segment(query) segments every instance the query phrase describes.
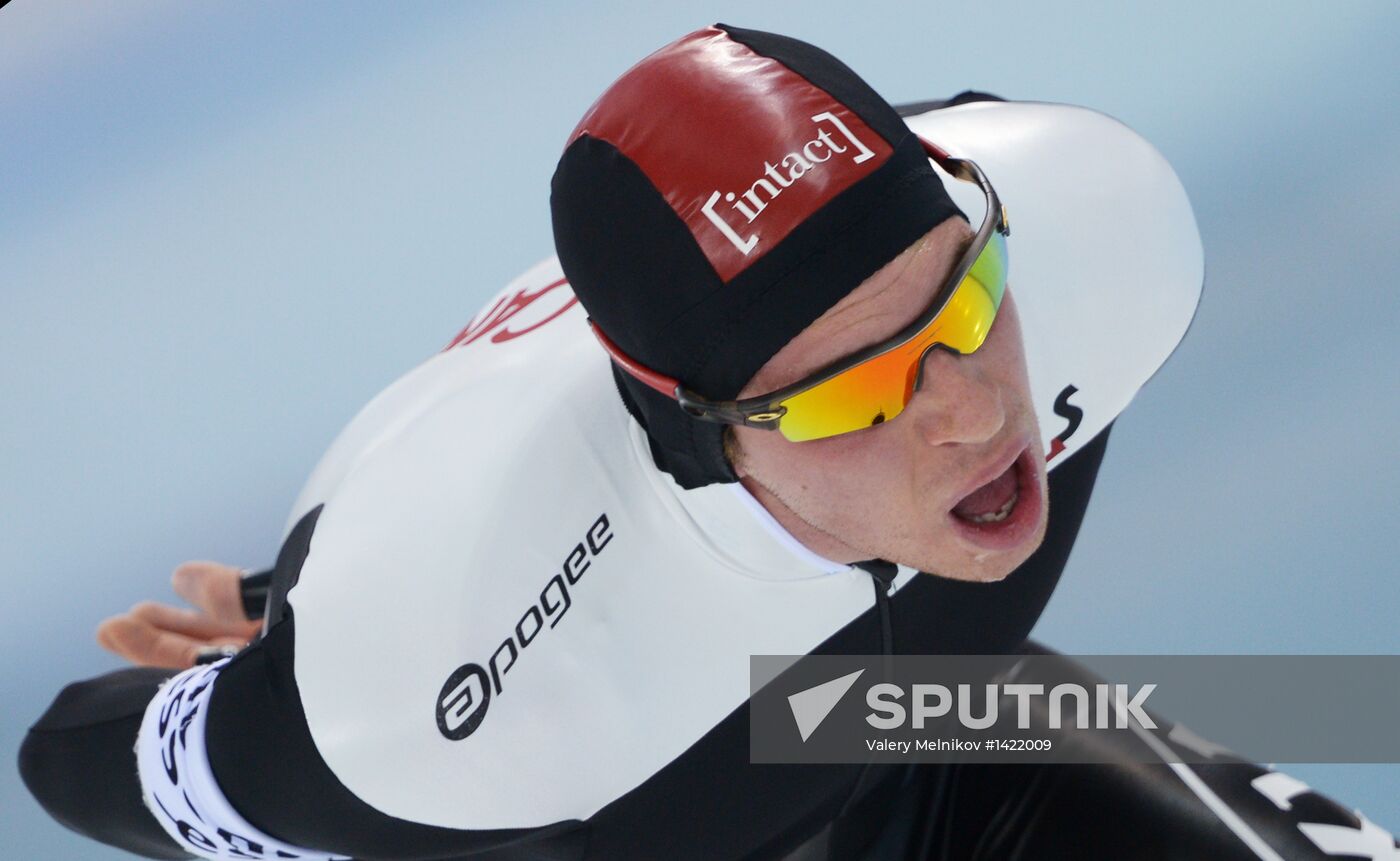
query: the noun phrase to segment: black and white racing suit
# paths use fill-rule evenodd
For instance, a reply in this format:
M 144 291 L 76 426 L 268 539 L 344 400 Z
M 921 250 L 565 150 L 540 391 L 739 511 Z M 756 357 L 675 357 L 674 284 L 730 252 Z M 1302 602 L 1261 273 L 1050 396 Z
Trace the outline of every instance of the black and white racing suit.
M 802 547 L 738 484 L 682 490 L 653 464 L 644 434 L 616 396 L 609 366 L 553 260 L 511 283 L 450 348 L 419 366 L 370 403 L 334 443 L 296 503 L 276 564 L 264 635 L 233 658 L 178 674 L 132 668 L 68 686 L 27 736 L 19 760 L 27 785 L 50 813 L 73 830 L 152 858 L 589 859 L 967 858 L 1324 858 L 1323 845 L 1387 847 L 1358 857 L 1395 857 L 1391 837 L 1285 776 L 1239 762 L 1180 769 L 1168 766 L 762 765 L 748 762 L 748 661 L 751 654 L 1010 653 L 1022 648 L 1069 558 L 1116 413 L 1166 357 L 1160 346 L 1115 358 L 1116 394 L 1077 379 L 1087 405 L 1067 426 L 1054 407 L 1074 381 L 1033 375 L 1034 392 L 1051 452 L 1049 532 L 1031 559 L 1000 583 L 963 583 L 898 567 L 886 589 L 874 569 L 830 562 Z M 1017 293 L 1024 320 L 1040 300 Z

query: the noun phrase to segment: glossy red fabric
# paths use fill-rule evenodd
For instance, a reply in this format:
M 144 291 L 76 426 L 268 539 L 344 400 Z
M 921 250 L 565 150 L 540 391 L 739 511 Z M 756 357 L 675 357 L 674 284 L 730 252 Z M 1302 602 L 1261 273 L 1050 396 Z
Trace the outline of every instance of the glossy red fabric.
M 815 211 L 888 160 L 892 147 L 849 109 L 775 59 L 761 56 L 714 26 L 694 33 L 650 55 L 624 74 L 586 113 L 570 137 L 569 144 L 584 134 L 606 141 L 635 162 L 686 225 L 719 277 L 726 283 L 762 257 Z

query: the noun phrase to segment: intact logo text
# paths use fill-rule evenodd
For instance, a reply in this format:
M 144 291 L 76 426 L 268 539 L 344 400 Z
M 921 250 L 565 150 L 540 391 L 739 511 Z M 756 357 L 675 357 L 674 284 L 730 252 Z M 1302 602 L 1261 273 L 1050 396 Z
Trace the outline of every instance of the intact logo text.
M 813 138 L 773 161 L 765 161 L 761 173 L 748 188 L 740 190 L 713 190 L 701 210 L 714 227 L 743 255 L 748 256 L 762 239 L 757 223 L 767 207 L 783 193 L 809 173 L 831 169 L 823 165 L 834 159 L 860 164 L 874 157 L 875 153 L 852 133 L 844 122 L 832 112 L 828 111 L 811 116 L 816 131 Z

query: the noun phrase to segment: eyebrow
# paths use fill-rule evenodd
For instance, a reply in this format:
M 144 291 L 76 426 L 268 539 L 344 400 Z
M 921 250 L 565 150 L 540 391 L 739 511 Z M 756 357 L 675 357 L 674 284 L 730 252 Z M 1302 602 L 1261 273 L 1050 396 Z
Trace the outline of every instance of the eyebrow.
M 975 232 L 959 238 L 956 251 L 952 258 L 952 265 L 939 281 L 939 287 L 933 298 L 935 301 L 945 289 L 950 287 L 949 280 L 962 262 L 978 236 Z M 930 305 L 926 305 L 904 325 L 908 326 L 929 310 L 932 300 Z M 954 289 L 957 285 L 951 285 Z
M 910 326 L 927 312 L 932 304 L 948 285 L 948 280 L 964 258 L 976 238 L 976 233 L 958 236 L 956 252 L 952 255 L 953 262 L 952 267 L 941 272 L 937 290 L 932 299 L 915 313 L 909 316 L 896 328 L 888 334 L 869 340 L 834 357 L 824 359 L 814 364 L 803 363 L 796 374 L 783 374 L 772 384 L 764 387 L 775 389 L 785 387 L 801 380 L 833 364 L 840 362 L 853 355 L 871 347 L 889 340 Z M 887 285 L 886 290 L 901 282 L 899 278 Z
M 941 273 L 934 293 L 927 303 L 923 305 L 913 314 L 908 316 L 900 325 L 887 335 L 869 341 L 837 358 L 823 363 L 818 367 L 824 367 L 843 358 L 895 337 L 923 317 L 945 292 L 957 285 L 950 285 L 949 281 L 960 265 L 976 239 L 976 233 L 959 237 L 956 250 L 952 257 L 952 265 Z M 888 286 L 892 287 L 899 283 L 901 279 L 897 279 Z

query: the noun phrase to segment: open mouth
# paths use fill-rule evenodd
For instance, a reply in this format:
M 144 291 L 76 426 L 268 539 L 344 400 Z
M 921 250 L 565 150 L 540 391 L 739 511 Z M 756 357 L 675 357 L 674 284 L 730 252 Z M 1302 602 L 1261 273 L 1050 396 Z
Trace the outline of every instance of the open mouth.
M 1029 446 L 1021 451 L 1001 473 L 962 498 L 949 512 L 949 518 L 963 538 L 983 549 L 1001 550 L 1012 549 L 1030 538 L 1035 532 L 1043 505 L 1034 457 Z
M 979 488 L 959 502 L 953 509 L 954 515 L 973 523 L 983 523 L 1000 522 L 1006 519 L 1019 500 L 1017 467 L 1014 461 L 1001 475 Z

